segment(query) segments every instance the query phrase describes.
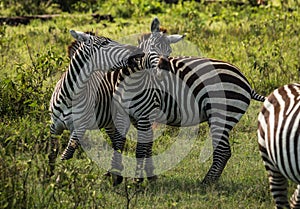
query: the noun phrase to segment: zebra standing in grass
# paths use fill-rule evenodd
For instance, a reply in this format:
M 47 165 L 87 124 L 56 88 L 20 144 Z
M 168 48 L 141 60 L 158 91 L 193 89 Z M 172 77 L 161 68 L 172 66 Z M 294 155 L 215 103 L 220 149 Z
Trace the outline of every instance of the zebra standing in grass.
M 161 57 L 158 62 L 158 71 L 161 72 L 161 76 L 157 77 L 150 70 L 137 72 L 133 76 L 126 79 L 119 85 L 114 94 L 114 100 L 119 109 L 118 113 L 115 117 L 116 123 L 119 130 L 114 138 L 119 143 L 124 143 L 124 137 L 129 119 L 126 115 L 130 115 L 130 119 L 135 121 L 136 126 L 138 130 L 138 140 L 136 154 L 138 161 L 136 171 L 136 177 L 143 179 L 143 172 L 146 171 L 147 176 L 154 175 L 152 160 L 152 150 L 153 138 L 152 123 L 157 122 L 173 126 L 193 126 L 205 121 L 209 123 L 212 138 L 213 148 L 213 163 L 203 181 L 204 184 L 212 183 L 218 180 L 231 155 L 231 151 L 229 141 L 229 133 L 234 126 L 240 119 L 246 111 L 252 99 L 264 102 L 265 97 L 258 95 L 251 87 L 244 75 L 240 72 L 238 68 L 229 63 L 212 59 L 193 57 L 171 57 L 169 58 Z M 149 50 L 155 51 L 155 46 L 148 41 Z
M 124 84 L 129 79 L 136 76 L 146 76 L 150 74 L 155 77 L 161 80 L 161 72 L 157 69 L 158 61 L 160 56 L 169 56 L 172 51 L 171 44 L 176 43 L 182 40 L 186 36 L 184 35 L 175 34 L 169 35 L 165 35 L 165 30 L 160 27 L 160 23 L 158 18 L 154 18 L 151 24 L 151 34 L 145 34 L 139 38 L 138 43 L 139 43 L 138 47 L 142 49 L 145 55 L 141 61 L 139 68 L 143 69 L 136 72 L 121 76 L 124 78 L 117 83 L 119 84 L 115 87 L 121 89 L 123 88 L 118 86 Z M 129 119 L 117 124 L 117 130 L 113 138 L 113 144 L 122 152 L 126 139 L 126 134 L 129 129 L 130 122 L 133 122 L 133 124 L 136 128 L 139 127 L 135 120 L 131 115 L 127 115 L 123 112 L 125 115 L 124 119 Z M 122 179 L 121 173 L 123 169 L 122 160 L 122 153 L 116 151 L 113 155 L 111 172 L 113 176 L 113 179 Z M 154 168 L 149 170 L 148 175 L 148 179 L 151 180 L 156 179 L 156 177 L 153 172 L 152 172 Z M 134 99 L 135 90 L 128 89 L 127 95 L 132 99 Z M 117 122 L 116 115 L 123 115 L 117 112 L 122 110 L 122 108 L 116 108 L 118 105 L 115 107 L 117 110 L 114 114 L 114 122 Z M 148 166 L 153 165 L 152 159 L 148 158 Z M 138 87 L 140 84 L 138 79 L 135 87 Z M 137 161 L 140 160 L 137 153 Z M 134 119 L 130 121 L 129 117 Z M 149 83 L 147 82 L 142 84 Z
M 300 84 L 289 84 L 277 89 L 271 94 L 268 97 L 264 103 L 258 118 L 258 140 L 260 153 L 269 177 L 270 189 L 276 204 L 276 208 L 290 208 L 289 202 L 287 197 L 288 191 L 288 178 L 299 185 L 297 187 L 291 199 L 291 208 L 300 208 Z
M 137 47 L 121 44 L 104 37 L 91 35 L 81 32 L 71 30 L 70 33 L 80 44 L 74 47 L 77 49 L 72 56 L 68 70 L 57 83 L 50 101 L 50 107 L 52 123 L 50 127 L 51 136 L 62 134 L 63 130 L 70 130 L 71 134 L 67 147 L 63 153 L 61 159 L 64 160 L 71 158 L 75 150 L 87 129 L 92 129 L 99 127 L 109 126 L 107 121 L 110 116 L 105 112 L 105 108 L 101 109 L 100 107 L 107 107 L 111 99 L 100 100 L 102 94 L 112 94 L 112 87 L 102 81 L 104 86 L 99 87 L 98 82 L 101 82 L 103 76 L 103 72 L 110 70 L 115 70 L 122 67 L 126 67 L 129 59 L 141 56 L 145 54 Z M 52 150 L 49 156 L 50 171 L 52 176 L 54 167 L 54 161 L 58 151 L 53 149 L 56 147 L 56 139 L 52 137 L 51 144 Z M 100 88 L 104 91 L 95 91 Z
M 115 88 L 126 76 L 132 74 L 136 71 L 142 70 L 141 63 L 141 58 L 135 58 L 135 60 L 131 60 L 130 65 L 128 62 L 128 67 L 123 68 L 112 72 L 104 73 L 100 71 L 97 71 L 91 74 L 90 79 L 85 85 L 89 92 L 85 92 L 89 94 L 81 93 L 84 95 L 81 99 L 86 102 L 93 105 L 94 109 L 91 109 L 92 112 L 86 112 L 86 109 L 82 112 L 76 113 L 72 112 L 72 117 L 76 118 L 80 117 L 84 114 L 88 116 L 86 118 L 94 116 L 96 117 L 97 124 L 98 128 L 105 128 L 106 132 L 109 136 L 113 144 L 113 148 L 119 155 L 119 150 L 123 150 L 123 147 L 116 147 L 113 140 L 113 135 L 116 130 L 111 115 L 112 111 L 111 106 L 112 95 Z M 69 58 L 73 57 L 77 50 L 81 46 L 81 42 L 76 41 L 68 48 Z M 75 149 L 78 145 L 79 140 L 77 140 L 75 148 L 68 146 L 65 150 L 62 159 L 68 159 L 72 157 Z M 122 177 L 119 175 L 113 175 L 113 184 L 116 185 L 122 182 Z M 59 90 L 61 90 L 62 86 L 63 79 L 66 75 L 65 74 L 61 80 L 58 83 L 56 88 L 59 89 L 54 91 L 54 95 Z M 50 164 L 53 164 L 57 154 L 57 149 L 56 152 L 52 152 L 50 156 Z M 166 38 L 174 41 L 174 37 L 178 37 L 178 35 L 165 35 Z M 145 39 L 149 34 L 143 34 L 140 39 Z M 85 129 L 90 127 L 86 126 L 81 128 L 84 132 Z M 55 100 L 51 99 L 51 105 Z M 83 67 L 80 71 L 84 71 Z M 67 153 L 67 157 L 65 157 L 65 153 Z M 180 40 L 183 38 L 179 36 Z M 52 172 L 54 168 L 52 165 Z M 172 44 L 169 41 L 168 44 Z M 76 109 L 76 106 L 72 107 Z

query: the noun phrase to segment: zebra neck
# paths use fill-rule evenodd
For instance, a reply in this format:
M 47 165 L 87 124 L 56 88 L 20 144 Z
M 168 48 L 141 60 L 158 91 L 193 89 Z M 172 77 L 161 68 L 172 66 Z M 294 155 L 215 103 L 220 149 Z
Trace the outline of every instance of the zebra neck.
M 75 56 L 71 61 L 69 68 L 64 77 L 62 82 L 63 88 L 62 94 L 66 97 L 72 101 L 81 94 L 86 91 L 86 87 L 94 72 L 93 70 L 94 66 L 87 56 L 81 56 L 77 60 Z

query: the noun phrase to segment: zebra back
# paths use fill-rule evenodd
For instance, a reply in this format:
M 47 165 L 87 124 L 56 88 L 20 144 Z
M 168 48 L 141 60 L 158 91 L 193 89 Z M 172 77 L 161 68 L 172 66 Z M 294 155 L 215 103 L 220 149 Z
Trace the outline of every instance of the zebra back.
M 181 56 L 179 57 L 171 57 L 167 58 L 163 57 L 160 57 L 158 65 L 158 68 L 163 70 L 170 71 L 175 74 L 182 74 L 183 68 L 184 67 L 186 67 L 190 69 L 193 69 L 196 65 L 207 62 L 212 68 L 212 70 L 221 67 L 225 67 L 225 69 L 231 69 L 233 74 L 232 78 L 236 76 L 241 78 L 242 80 L 239 85 L 244 85 L 249 86 L 250 90 L 251 98 L 258 101 L 264 102 L 265 98 L 266 97 L 259 94 L 255 91 L 255 90 L 251 88 L 249 83 L 247 79 L 237 67 L 227 62 L 209 58 L 199 58 L 191 56 Z M 191 65 L 189 65 L 190 60 L 194 60 L 194 63 Z M 220 63 L 216 65 L 215 66 L 216 63 Z M 200 70 L 199 73 L 201 74 Z

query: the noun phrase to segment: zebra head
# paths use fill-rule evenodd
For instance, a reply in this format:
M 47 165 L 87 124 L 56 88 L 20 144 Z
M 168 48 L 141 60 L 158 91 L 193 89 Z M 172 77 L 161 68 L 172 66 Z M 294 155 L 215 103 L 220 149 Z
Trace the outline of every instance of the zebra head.
M 82 61 L 88 62 L 94 71 L 97 70 L 105 71 L 118 69 L 123 67 L 127 67 L 128 60 L 138 57 L 144 56 L 143 52 L 140 48 L 133 46 L 119 43 L 108 38 L 107 37 L 99 36 L 78 31 L 70 30 L 71 35 L 74 37 L 79 44 L 73 44 L 74 49 L 73 56 L 78 53 L 80 56 Z
M 171 44 L 176 43 L 183 39 L 185 35 L 174 34 L 170 35 L 166 35 L 162 30 L 160 27 L 160 23 L 157 17 L 155 17 L 152 22 L 151 25 L 151 34 L 145 34 L 138 40 L 139 44 L 138 47 L 141 48 L 146 55 L 145 60 L 145 67 L 148 68 L 156 68 L 157 65 L 160 57 L 162 56 L 164 57 L 168 57 L 172 52 Z

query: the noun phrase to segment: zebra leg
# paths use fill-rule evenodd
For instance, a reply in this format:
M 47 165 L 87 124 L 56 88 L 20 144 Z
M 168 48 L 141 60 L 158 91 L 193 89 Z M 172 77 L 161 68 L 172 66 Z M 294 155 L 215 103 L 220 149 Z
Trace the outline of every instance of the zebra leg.
M 155 169 L 152 156 L 152 152 L 153 142 L 149 142 L 152 144 L 148 144 L 146 152 L 145 166 L 145 170 L 147 175 L 147 179 L 150 181 L 154 181 L 158 178 L 157 177 L 154 173 L 154 169 Z
M 117 111 L 115 119 L 115 125 L 116 129 L 114 132 L 114 136 L 112 140 L 113 149 L 114 149 L 111 165 L 111 168 L 110 173 L 112 173 L 113 185 L 114 186 L 116 186 L 122 183 L 123 178 L 121 175 L 121 173 L 124 168 L 122 164 L 122 151 L 123 151 L 126 140 L 126 135 L 129 129 L 130 125 L 130 120 L 127 114 L 123 111 Z
M 296 189 L 293 195 L 292 196 L 290 202 L 291 200 L 291 208 L 300 208 L 300 185 L 298 184 Z
M 270 166 L 268 169 L 269 176 L 269 180 L 270 188 L 272 195 L 275 200 L 276 208 L 290 208 L 288 200 L 288 192 L 287 190 L 288 186 L 288 182 L 286 178 L 277 170 L 277 168 Z
M 227 162 L 231 156 L 231 151 L 229 142 L 228 138 L 229 134 L 228 131 L 215 125 L 211 125 L 210 127 L 213 143 L 213 149 L 214 147 L 213 156 L 213 161 L 212 165 L 209 170 L 201 184 L 211 184 L 217 182 L 221 175 L 227 163 Z
M 154 175 L 154 168 L 152 156 L 152 147 L 153 143 L 152 142 L 144 143 L 146 142 L 139 143 L 138 141 L 136 149 L 136 158 L 137 162 L 135 176 L 135 180 L 138 184 L 139 183 L 143 182 L 144 178 L 144 170 L 146 173 L 147 179 L 150 181 L 157 179 L 157 176 Z
M 63 130 L 61 127 L 61 129 L 57 129 L 55 125 L 56 124 L 51 124 L 50 127 L 50 152 L 48 156 L 49 171 L 48 176 L 50 177 L 54 175 L 55 163 L 58 153 L 59 149 L 58 148 L 58 138 L 57 136 L 62 134 Z
M 287 179 L 282 175 L 278 169 L 278 168 L 270 158 L 267 151 L 265 142 L 264 135 L 265 134 L 261 133 L 259 135 L 259 149 L 261 157 L 262 157 L 265 168 L 268 173 L 269 182 L 270 188 L 271 193 L 274 199 L 276 204 L 276 208 L 290 208 L 288 200 L 288 190 L 287 192 L 288 183 Z M 296 193 L 295 191 L 294 196 Z
M 144 169 L 146 172 L 147 178 L 150 180 L 155 179 L 153 161 L 152 157 L 153 135 L 152 125 L 150 121 L 147 119 L 142 119 L 137 122 L 138 133 L 138 140 L 136 150 L 136 160 L 137 158 L 136 174 L 135 174 L 137 183 L 138 182 L 142 182 L 144 179 Z
M 81 130 L 76 129 L 71 133 L 70 138 L 68 144 L 61 157 L 61 160 L 67 160 L 73 157 L 73 155 L 76 149 L 80 143 L 81 138 L 82 139 L 85 132 L 85 129 L 79 129 Z
M 113 186 L 116 186 L 122 183 L 123 179 L 123 178 L 121 175 L 121 171 L 123 170 L 122 159 L 121 153 L 124 147 L 125 141 L 123 137 L 119 136 L 120 135 L 115 132 L 117 131 L 115 127 L 116 126 L 114 126 L 105 129 L 107 133 L 111 140 L 114 152 L 113 153 L 111 164 L 111 169 L 108 170 L 107 174 L 104 175 L 108 176 L 112 176 Z M 115 136 L 116 137 L 120 139 L 124 141 L 122 142 L 119 141 L 117 144 L 115 139 L 114 141 Z

